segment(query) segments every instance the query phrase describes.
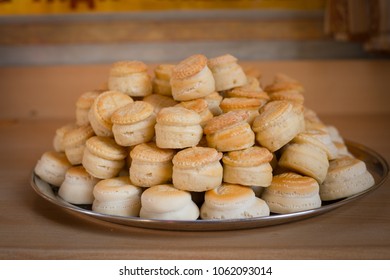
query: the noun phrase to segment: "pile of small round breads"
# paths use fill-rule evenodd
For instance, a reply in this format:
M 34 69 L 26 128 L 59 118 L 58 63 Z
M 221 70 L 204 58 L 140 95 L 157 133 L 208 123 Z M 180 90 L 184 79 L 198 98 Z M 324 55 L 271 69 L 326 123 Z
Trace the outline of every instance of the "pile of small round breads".
M 94 90 L 81 94 L 76 103 L 75 121 L 57 129 L 53 141 L 53 149 L 44 153 L 35 165 L 35 174 L 58 189 L 58 195 L 70 204 L 91 205 L 93 211 L 105 214 L 167 220 L 228 219 L 240 219 L 290 213 L 321 207 L 322 202 L 344 198 L 366 190 L 374 184 L 374 179 L 367 169 L 365 163 L 349 153 L 343 139 L 335 127 L 323 123 L 314 111 L 304 106 L 304 88 L 300 82 L 283 74 L 277 74 L 269 85 L 261 85 L 261 74 L 255 69 L 244 69 L 234 56 L 228 54 L 212 58 L 197 53 L 175 64 L 161 64 L 151 69 L 142 61 L 123 61 L 112 64 L 105 89 Z

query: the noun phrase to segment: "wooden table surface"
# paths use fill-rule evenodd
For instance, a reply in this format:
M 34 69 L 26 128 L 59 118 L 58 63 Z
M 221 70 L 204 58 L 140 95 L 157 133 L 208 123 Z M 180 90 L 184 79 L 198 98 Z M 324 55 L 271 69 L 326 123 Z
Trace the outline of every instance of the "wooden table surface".
M 52 148 L 52 141 L 55 129 L 73 118 L 74 102 L 79 94 L 104 82 L 110 65 L 78 65 L 74 66 L 14 67 L 0 69 L 0 145 L 0 259 L 390 259 L 390 180 L 375 191 L 360 199 L 328 213 L 315 217 L 287 224 L 254 229 L 229 231 L 191 232 L 163 231 L 123 226 L 88 218 L 82 218 L 55 206 L 38 196 L 29 184 L 30 176 L 36 162 L 43 152 Z M 276 72 L 284 72 L 300 80 L 307 87 L 306 104 L 317 111 L 324 122 L 335 125 L 345 138 L 358 142 L 373 149 L 390 162 L 390 112 L 389 107 L 390 61 L 271 61 L 246 63 L 259 68 L 270 77 Z

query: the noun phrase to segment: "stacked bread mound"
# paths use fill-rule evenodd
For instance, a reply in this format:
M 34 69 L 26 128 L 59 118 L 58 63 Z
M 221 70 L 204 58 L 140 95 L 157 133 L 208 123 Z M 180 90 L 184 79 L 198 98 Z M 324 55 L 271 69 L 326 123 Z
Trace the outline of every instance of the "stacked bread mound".
M 291 213 L 320 207 L 323 201 L 344 198 L 365 190 L 374 184 L 374 179 L 367 170 L 365 163 L 349 153 L 342 138 L 335 127 L 324 124 L 313 111 L 304 106 L 304 88 L 299 82 L 283 74 L 276 75 L 272 83 L 262 88 L 259 75 L 254 71 L 244 71 L 233 55 L 224 55 L 209 59 L 199 54 L 188 57 L 176 65 L 162 64 L 155 67 L 153 73 L 148 73 L 148 66 L 138 61 L 127 61 L 115 63 L 110 70 L 106 89 L 87 92 L 81 95 L 76 103 L 75 122 L 58 128 L 53 140 L 53 150 L 44 153 L 35 168 L 35 173 L 50 184 L 59 187 L 58 196 L 72 204 L 91 204 L 93 211 L 106 214 L 168 220 L 224 219 L 235 219 L 268 216 L 272 213 Z

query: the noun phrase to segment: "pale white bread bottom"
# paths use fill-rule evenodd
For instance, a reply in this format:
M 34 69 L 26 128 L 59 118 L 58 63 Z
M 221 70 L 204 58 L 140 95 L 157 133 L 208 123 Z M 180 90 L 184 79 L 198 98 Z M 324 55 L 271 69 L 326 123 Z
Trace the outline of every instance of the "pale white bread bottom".
M 329 165 L 329 161 L 326 152 L 321 149 L 314 146 L 310 144 L 302 144 L 295 143 L 287 145 L 283 152 L 278 162 L 280 167 L 295 171 L 301 174 L 312 177 L 318 181 L 318 183 L 322 183 L 325 179 L 328 169 Z
M 181 126 L 163 125 L 158 123 L 155 126 L 155 134 L 156 145 L 160 148 L 179 149 L 196 146 L 200 141 L 203 135 L 203 130 L 200 124 L 195 125 Z
M 170 220 L 197 220 L 199 216 L 199 209 L 197 205 L 192 201 L 189 201 L 185 206 L 179 209 L 173 211 L 163 212 L 158 212 L 150 210 L 144 207 L 141 207 L 140 213 L 140 217 L 146 219 Z
M 320 197 L 318 193 L 309 197 L 307 196 L 302 197 L 292 196 L 288 196 L 276 195 L 272 193 L 269 193 L 265 190 L 262 195 L 262 199 L 264 199 L 268 205 L 272 213 L 283 214 L 293 213 L 301 211 L 313 209 L 317 208 L 321 206 L 321 201 Z
M 138 144 L 145 143 L 150 141 L 154 138 L 155 134 L 154 126 L 155 124 L 155 115 L 153 115 L 144 120 L 141 121 L 134 124 L 113 124 L 112 129 L 115 140 L 119 145 L 124 146 L 134 146 Z
M 238 208 L 233 207 L 229 209 L 224 209 L 216 208 L 209 204 L 205 203 L 201 206 L 200 213 L 201 219 L 207 220 L 212 219 L 216 219 L 220 220 L 225 219 L 240 219 L 260 217 L 270 216 L 270 210 L 266 202 L 258 197 L 254 197 L 249 203 L 242 206 Z
M 267 148 L 272 152 L 274 152 L 278 150 L 289 142 L 297 135 L 305 130 L 305 126 L 303 114 L 295 112 L 292 110 L 280 117 L 280 119 L 274 120 L 274 123 L 268 125 L 261 129 L 256 129 L 256 139 L 260 145 Z M 264 116 L 260 115 L 257 118 L 261 119 Z
M 61 198 L 70 203 L 75 204 L 92 204 L 94 199 L 93 193 L 93 189 L 96 184 L 99 180 L 99 179 L 89 176 L 84 175 L 82 176 L 72 176 L 66 175 L 64 181 L 61 185 L 59 189 L 58 194 Z
M 219 66 L 214 67 L 212 70 L 215 81 L 215 90 L 219 92 L 220 91 L 228 90 L 237 87 L 245 85 L 247 82 L 247 78 L 243 70 L 238 64 L 234 63 L 229 63 L 231 64 L 226 64 Z
M 221 185 L 222 181 L 223 174 L 223 170 L 222 166 L 219 161 L 210 163 L 203 166 L 191 168 L 179 168 L 175 166 L 173 168 L 172 180 L 175 187 L 179 189 L 188 191 L 201 192 L 209 190 L 217 187 Z
M 103 214 L 122 216 L 131 216 L 138 217 L 141 206 L 140 198 L 138 197 L 133 197 L 133 198 L 125 200 L 117 201 L 106 201 L 94 200 L 92 206 L 92 210 L 95 212 Z
M 93 176 L 100 179 L 105 179 L 112 178 L 118 175 L 121 170 L 125 164 L 125 160 L 110 160 L 104 159 L 93 154 L 87 149 L 85 149 L 82 161 L 82 164 L 87 171 L 89 173 Z
M 267 187 L 271 184 L 273 175 L 272 172 L 272 168 L 269 163 L 265 163 L 257 166 L 231 166 L 227 164 L 224 164 L 223 175 L 223 180 L 228 183 L 249 186 Z
M 172 94 L 173 98 L 177 101 L 187 101 L 196 99 L 204 97 L 215 91 L 215 82 L 213 74 L 209 68 L 206 65 L 200 72 L 192 76 L 181 79 L 176 79 L 173 77 L 171 77 L 170 82 L 172 90 Z
M 168 183 L 172 180 L 172 162 L 170 161 L 160 163 L 142 162 L 137 160 L 133 160 L 129 170 L 129 175 L 131 180 L 134 185 L 144 187 L 151 187 L 157 185 Z
M 111 90 L 122 92 L 132 97 L 141 97 L 146 96 L 152 93 L 152 84 L 150 78 L 146 72 L 142 72 L 138 73 L 134 73 L 130 75 L 122 76 L 110 76 L 108 80 L 108 88 Z

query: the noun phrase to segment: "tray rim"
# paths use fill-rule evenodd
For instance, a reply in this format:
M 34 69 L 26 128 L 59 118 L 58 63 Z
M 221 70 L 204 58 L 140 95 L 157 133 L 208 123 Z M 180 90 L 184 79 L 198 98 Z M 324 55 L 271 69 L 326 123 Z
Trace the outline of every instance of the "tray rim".
M 383 175 L 378 174 L 380 180 L 367 190 L 354 195 L 320 207 L 319 208 L 286 214 L 275 214 L 270 216 L 244 219 L 210 220 L 197 220 L 193 221 L 183 220 L 168 220 L 146 219 L 138 217 L 127 217 L 112 215 L 102 214 L 85 209 L 67 202 L 58 196 L 54 194 L 52 187 L 46 182 L 41 179 L 32 170 L 30 180 L 30 184 L 35 192 L 42 198 L 51 203 L 61 208 L 84 218 L 89 217 L 111 223 L 133 227 L 173 231 L 216 231 L 231 230 L 248 229 L 264 227 L 288 223 L 309 218 L 323 214 L 331 211 L 356 200 L 379 188 L 387 180 L 389 172 L 389 166 L 385 158 L 375 151 L 368 147 L 353 141 L 345 140 L 348 149 L 358 151 L 362 154 L 369 155 L 377 160 L 383 171 Z M 42 183 L 51 190 L 50 194 L 44 193 L 38 185 L 37 179 L 40 185 Z

